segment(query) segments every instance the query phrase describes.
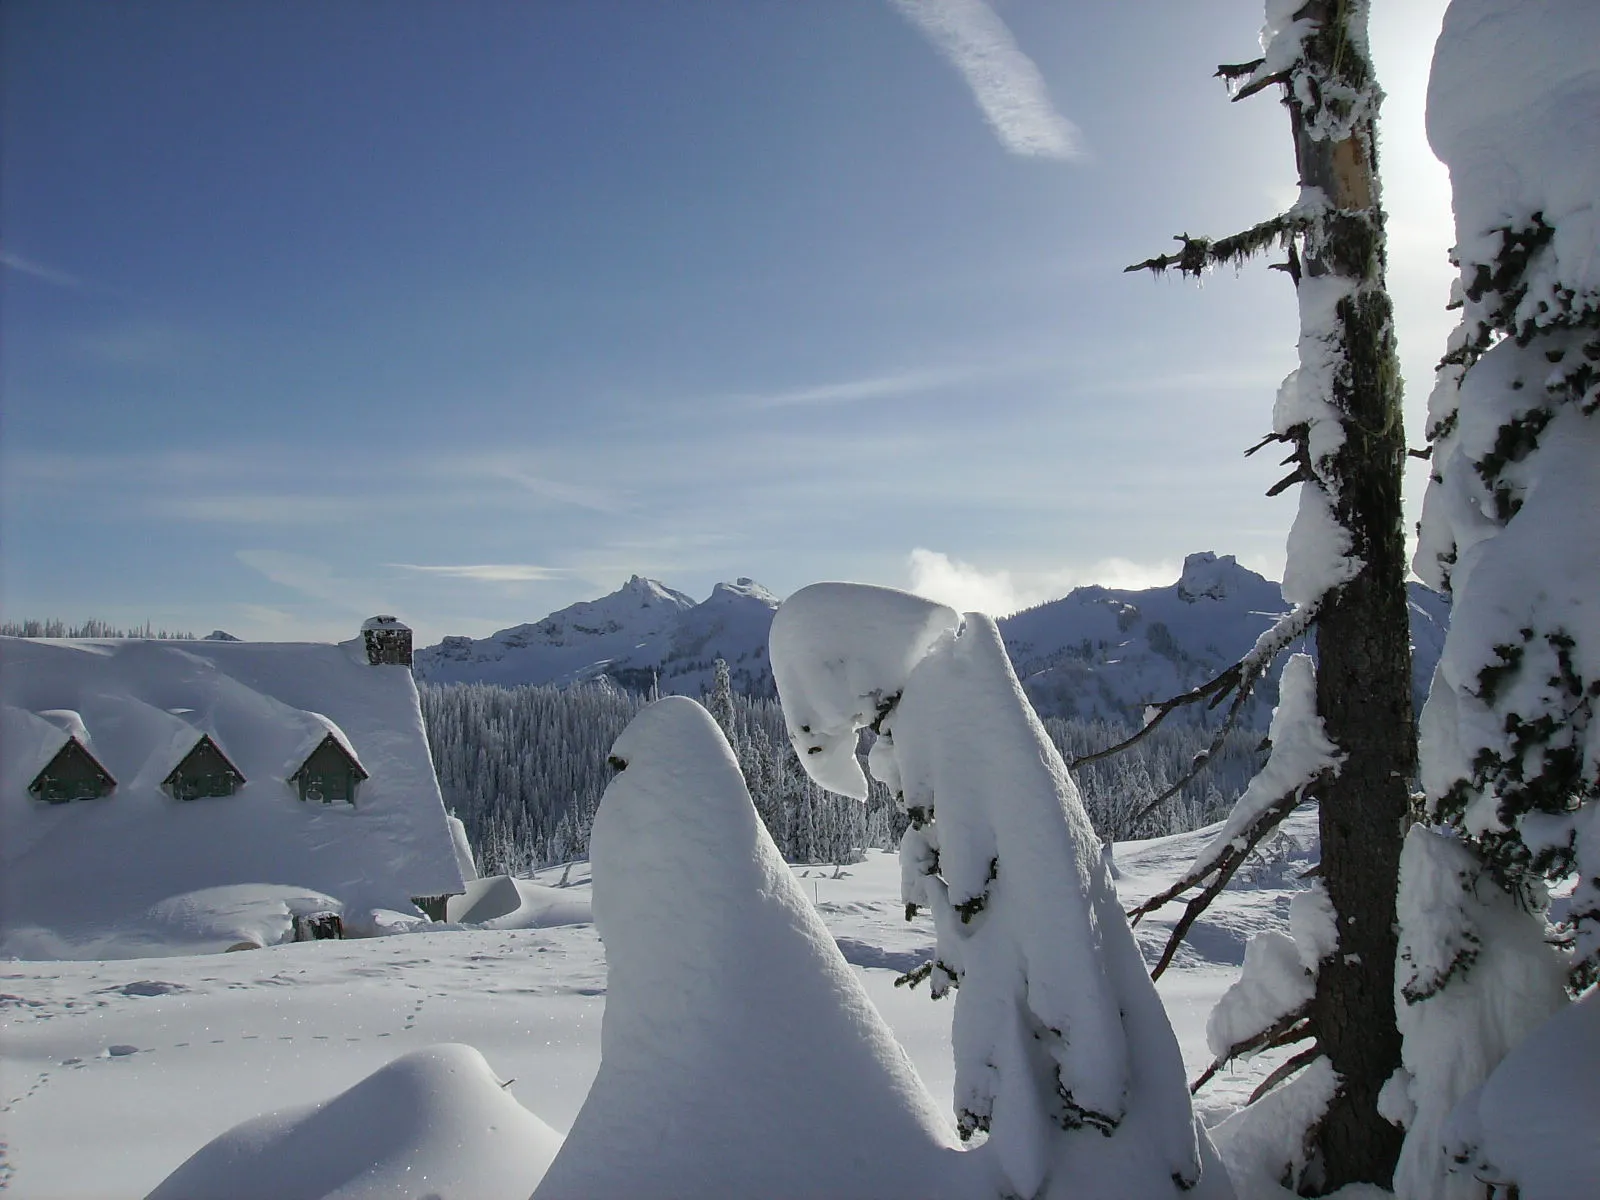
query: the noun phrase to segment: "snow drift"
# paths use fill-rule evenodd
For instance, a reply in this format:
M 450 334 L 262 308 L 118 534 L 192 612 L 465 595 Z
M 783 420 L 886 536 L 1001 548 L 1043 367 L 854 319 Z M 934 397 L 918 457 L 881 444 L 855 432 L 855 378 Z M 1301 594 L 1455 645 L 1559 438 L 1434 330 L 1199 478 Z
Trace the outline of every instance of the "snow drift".
M 693 700 L 671 696 L 643 710 L 616 742 L 612 755 L 621 768 L 599 807 L 591 842 L 595 923 L 605 944 L 608 978 L 599 1072 L 564 1146 L 536 1194 L 542 1200 L 630 1196 L 932 1197 L 973 1194 L 966 1163 L 949 1128 L 759 822 L 730 748 L 707 712 Z
M 407 1053 L 327 1102 L 262 1115 L 225 1132 L 191 1156 L 149 1194 L 148 1200 L 371 1200 L 400 1196 L 469 1197 L 473 1200 L 526 1200 L 560 1147 L 562 1138 L 512 1097 L 477 1050 L 460 1044 L 442 1044 Z
M 529 880 L 499 875 L 469 881 L 463 895 L 450 897 L 445 913 L 449 922 L 478 925 L 494 929 L 532 929 L 589 923 L 592 919 L 591 907 L 586 893 L 577 890 L 546 886 Z

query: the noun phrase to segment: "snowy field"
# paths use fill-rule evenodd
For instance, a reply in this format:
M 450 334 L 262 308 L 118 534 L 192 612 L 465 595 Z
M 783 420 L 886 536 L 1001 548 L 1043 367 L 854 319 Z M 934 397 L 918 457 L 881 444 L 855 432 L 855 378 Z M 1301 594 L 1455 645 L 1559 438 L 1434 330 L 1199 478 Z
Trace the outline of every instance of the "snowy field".
M 5 961 L 0 969 L 0 1189 L 19 1197 L 141 1197 L 219 1132 L 265 1112 L 327 1100 L 406 1052 L 444 1042 L 476 1046 L 521 1105 L 565 1134 L 596 1075 L 607 976 L 603 949 L 588 916 L 589 874 L 580 863 L 557 893 L 562 870 L 545 871 L 515 907 L 482 926 L 456 925 L 369 939 L 291 944 L 232 954 L 77 962 Z M 896 857 L 876 851 L 865 862 L 844 868 L 796 866 L 793 872 L 935 1096 L 946 1105 L 951 1095 L 950 1003 L 893 986 L 894 978 L 930 955 L 935 937 L 928 918 L 904 921 Z M 1236 974 L 1247 937 L 1259 928 L 1284 928 L 1295 877 L 1315 855 L 1312 815 L 1292 816 L 1278 842 L 1212 907 L 1159 985 L 1192 1078 L 1209 1063 L 1204 1026 L 1211 1007 Z M 1117 847 L 1118 889 L 1127 908 L 1178 876 L 1209 836 L 1203 832 Z M 1225 1069 L 1196 1099 L 1208 1125 L 1236 1108 L 1270 1069 L 1270 1058 Z M 1172 905 L 1140 927 L 1141 944 L 1152 961 L 1182 906 Z

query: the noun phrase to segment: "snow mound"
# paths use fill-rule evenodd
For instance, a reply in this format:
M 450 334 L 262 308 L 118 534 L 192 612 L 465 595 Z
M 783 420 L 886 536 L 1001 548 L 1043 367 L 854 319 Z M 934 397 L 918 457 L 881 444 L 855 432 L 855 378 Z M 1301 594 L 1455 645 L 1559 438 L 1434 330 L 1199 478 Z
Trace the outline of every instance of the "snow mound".
M 309 888 L 267 883 L 249 883 L 198 889 L 161 899 L 144 910 L 105 927 L 75 930 L 70 940 L 47 924 L 15 924 L 7 930 L 5 949 L 14 956 L 32 959 L 134 958 L 216 953 L 231 949 L 276 945 L 294 941 L 294 918 L 330 912 L 345 917 L 344 906 L 337 898 Z M 346 932 L 377 932 L 358 917 L 358 928 L 346 922 Z M 76 885 L 92 893 L 105 885 L 79 878 Z M 58 884 L 64 894 L 69 881 Z
M 261 947 L 293 940 L 293 917 L 325 913 L 343 913 L 339 900 L 309 889 L 262 884 L 247 884 L 203 889 L 171 897 L 152 906 L 145 918 L 145 922 L 166 932 L 171 943 L 192 942 L 191 953 L 251 940 Z
M 591 840 L 595 921 L 605 945 L 608 975 L 599 1072 L 561 1152 L 537 1192 L 538 1198 L 638 1196 L 933 1197 L 976 1192 L 955 1137 L 780 856 L 755 812 L 731 749 L 705 709 L 687 698 L 669 697 L 644 709 L 615 743 L 612 756 L 626 764 L 601 800 Z
M 153 1190 L 147 1200 L 344 1200 L 376 1200 L 380 1197 L 470 1197 L 474 1200 L 523 1200 L 536 1187 L 561 1144 L 561 1136 L 514 1100 L 477 1049 L 461 1044 L 442 1044 L 405 1054 L 327 1102 L 273 1112 L 242 1123 L 202 1147 Z
M 585 892 L 542 885 L 531 881 L 500 875 L 469 881 L 463 895 L 449 898 L 446 915 L 449 922 L 476 925 L 497 929 L 526 929 L 588 924 L 592 919 L 591 907 Z

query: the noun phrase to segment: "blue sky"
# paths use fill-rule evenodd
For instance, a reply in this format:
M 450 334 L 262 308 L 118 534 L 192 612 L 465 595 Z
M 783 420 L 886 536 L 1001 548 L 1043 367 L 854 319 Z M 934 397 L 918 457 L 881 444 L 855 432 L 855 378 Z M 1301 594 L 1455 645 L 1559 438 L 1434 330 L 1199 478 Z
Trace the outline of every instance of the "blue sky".
M 749 574 L 782 595 L 820 577 L 918 586 L 959 602 L 1008 607 L 1088 582 L 1167 583 L 1188 551 L 1213 548 L 1276 576 L 1293 500 L 1263 498 L 1276 464 L 1240 455 L 1267 427 L 1275 384 L 1294 363 L 1295 314 L 1289 283 L 1260 265 L 1195 286 L 1121 274 L 1180 231 L 1231 233 L 1294 199 L 1288 125 L 1270 96 L 1230 106 L 1211 68 L 1253 55 L 1261 0 L 1157 0 L 1115 5 L 1042 0 L 838 0 L 181 2 L 12 0 L 2 10 L 0 425 L 0 606 L 6 615 L 104 619 L 270 638 L 348 636 L 373 611 L 398 612 L 430 643 L 446 633 L 483 634 L 611 589 L 635 571 L 701 596 L 719 579 Z M 1389 99 L 1383 132 L 1391 259 L 1413 440 L 1447 329 L 1449 185 L 1422 137 L 1422 90 L 1444 0 L 1411 0 L 1374 16 L 1373 49 Z

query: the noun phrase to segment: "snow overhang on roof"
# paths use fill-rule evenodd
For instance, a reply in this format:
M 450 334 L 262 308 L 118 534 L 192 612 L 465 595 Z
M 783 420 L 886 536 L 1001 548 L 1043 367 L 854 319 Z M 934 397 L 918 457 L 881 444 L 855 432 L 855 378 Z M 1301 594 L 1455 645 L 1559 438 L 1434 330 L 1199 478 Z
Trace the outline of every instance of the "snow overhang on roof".
M 7 792 L 25 791 L 63 748 L 71 735 L 55 724 L 29 711 L 6 704 L 0 711 L 0 745 L 4 750 L 4 787 Z

